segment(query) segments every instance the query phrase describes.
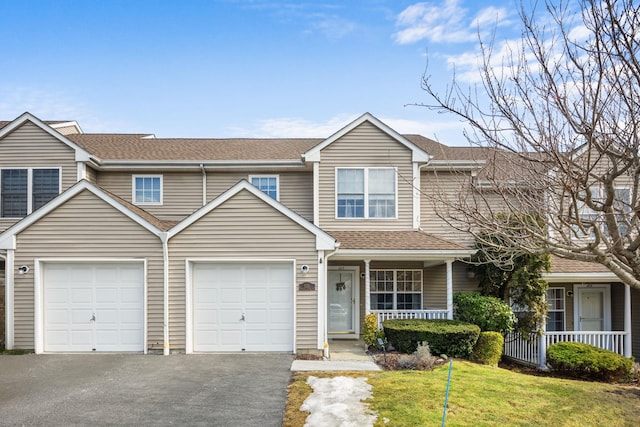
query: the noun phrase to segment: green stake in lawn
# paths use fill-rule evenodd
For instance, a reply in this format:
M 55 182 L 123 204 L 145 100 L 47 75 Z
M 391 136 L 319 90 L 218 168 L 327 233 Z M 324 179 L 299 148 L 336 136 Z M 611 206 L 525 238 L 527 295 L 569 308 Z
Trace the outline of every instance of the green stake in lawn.
M 448 401 L 449 390 L 451 378 L 452 367 L 453 359 L 450 359 L 450 363 L 448 373 L 448 377 L 446 390 L 444 406 L 443 412 L 442 423 L 442 427 L 446 426 L 445 425 L 446 416 Z

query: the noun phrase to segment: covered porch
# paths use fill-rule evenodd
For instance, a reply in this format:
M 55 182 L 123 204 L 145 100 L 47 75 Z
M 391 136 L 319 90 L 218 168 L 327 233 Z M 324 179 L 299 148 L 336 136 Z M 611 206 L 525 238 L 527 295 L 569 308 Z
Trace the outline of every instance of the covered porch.
M 474 290 L 478 283 L 467 274 L 467 265 L 457 260 L 469 257 L 473 251 L 456 243 L 418 231 L 329 231 L 340 243 L 340 249 L 330 256 L 327 263 L 327 318 L 326 335 L 329 340 L 358 338 L 366 313 L 377 314 L 379 326 L 385 320 L 395 318 L 450 319 L 453 315 L 453 292 L 463 290 Z
M 552 272 L 544 276 L 549 284 L 547 295 L 548 317 L 539 334 L 524 336 L 515 333 L 505 337 L 504 355 L 514 361 L 543 369 L 547 368 L 546 352 L 548 347 L 558 342 L 580 342 L 615 352 L 626 357 L 631 357 L 634 353 L 632 327 L 632 292 L 629 286 L 620 283 L 618 278 L 602 266 L 552 257 Z

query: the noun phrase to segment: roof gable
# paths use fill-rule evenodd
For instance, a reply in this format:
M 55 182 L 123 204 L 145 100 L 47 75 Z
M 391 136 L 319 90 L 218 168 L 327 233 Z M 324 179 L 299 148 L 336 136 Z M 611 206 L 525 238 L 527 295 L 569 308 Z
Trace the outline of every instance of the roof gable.
M 320 143 L 303 154 L 305 161 L 316 162 L 320 161 L 321 151 L 328 146 L 353 130 L 364 122 L 368 122 L 395 140 L 409 149 L 412 153 L 412 161 L 417 162 L 427 162 L 430 158 L 429 154 L 405 137 L 398 133 L 394 130 L 369 113 L 365 113 Z
M 336 242 L 334 238 L 313 224 L 263 192 L 245 180 L 241 180 L 236 184 L 225 192 L 179 223 L 168 231 L 168 240 L 181 232 L 242 191 L 246 191 L 262 201 L 280 213 L 311 233 L 315 235 L 316 239 L 316 250 L 332 250 L 336 248 Z
M 26 112 L 21 115 L 1 128 L 0 129 L 0 140 L 25 123 L 30 122 L 72 149 L 75 153 L 75 161 L 86 161 L 90 160 L 90 154 L 85 150 L 69 139 L 30 113 Z
M 0 234 L 0 249 L 15 249 L 16 243 L 16 235 L 20 233 L 80 193 L 86 190 L 116 209 L 161 239 L 164 233 L 159 226 L 159 222 L 151 215 L 141 210 L 136 213 L 128 206 L 98 187 L 85 180 L 82 180 L 36 211 L 21 220 Z

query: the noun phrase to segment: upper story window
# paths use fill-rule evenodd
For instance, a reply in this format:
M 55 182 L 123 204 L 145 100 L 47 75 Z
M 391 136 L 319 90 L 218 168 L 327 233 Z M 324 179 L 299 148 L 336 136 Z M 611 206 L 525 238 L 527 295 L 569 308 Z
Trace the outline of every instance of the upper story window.
M 249 178 L 252 185 L 253 185 L 274 199 L 279 201 L 279 179 L 278 175 L 250 175 Z
M 162 180 L 162 175 L 133 175 L 133 203 L 143 205 L 161 205 L 163 202 L 162 193 L 163 193 L 162 189 L 163 185 Z
M 0 217 L 5 218 L 21 218 L 29 214 L 42 206 L 54 198 L 60 193 L 60 168 L 22 168 L 20 169 L 2 169 L 0 176 Z
M 613 207 L 619 232 L 624 236 L 628 230 L 628 217 L 631 212 L 631 190 L 626 187 L 615 187 Z M 584 235 L 581 229 L 576 225 L 574 229 L 578 237 L 586 237 L 595 238 L 595 232 L 593 227 L 601 228 L 605 234 L 609 234 L 602 212 L 591 210 L 583 200 L 578 203 L 578 217 L 584 228 L 591 228 L 588 236 Z M 602 204 L 606 196 L 603 189 L 599 187 L 593 187 L 589 189 L 591 199 L 596 206 Z M 584 198 L 586 193 L 581 191 L 580 198 Z
M 397 210 L 396 205 L 397 199 L 396 168 L 337 168 L 336 173 L 336 218 L 395 218 Z

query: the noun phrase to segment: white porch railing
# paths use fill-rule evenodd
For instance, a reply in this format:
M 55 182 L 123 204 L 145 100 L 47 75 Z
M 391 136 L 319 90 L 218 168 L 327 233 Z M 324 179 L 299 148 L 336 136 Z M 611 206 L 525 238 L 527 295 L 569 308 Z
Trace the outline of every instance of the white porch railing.
M 543 368 L 546 366 L 546 348 L 553 344 L 561 342 L 579 342 L 592 345 L 597 347 L 615 352 L 621 355 L 625 355 L 625 337 L 628 332 L 620 331 L 565 331 L 561 332 L 546 332 L 541 336 L 534 334 L 530 335 L 528 340 L 517 333 L 508 334 L 505 338 L 504 355 L 518 362 L 536 366 Z M 543 343 L 543 347 L 539 346 Z
M 382 322 L 389 319 L 448 319 L 448 314 L 447 310 L 371 310 L 372 313 L 377 314 L 378 327 L 382 329 Z

